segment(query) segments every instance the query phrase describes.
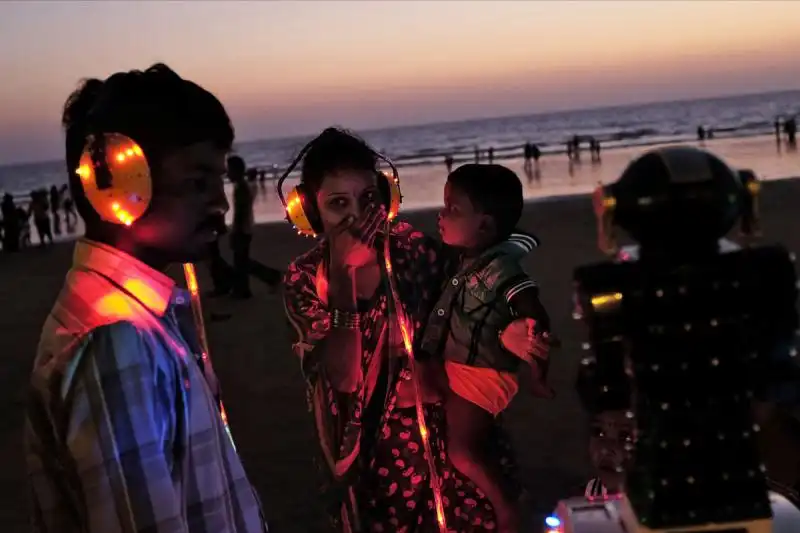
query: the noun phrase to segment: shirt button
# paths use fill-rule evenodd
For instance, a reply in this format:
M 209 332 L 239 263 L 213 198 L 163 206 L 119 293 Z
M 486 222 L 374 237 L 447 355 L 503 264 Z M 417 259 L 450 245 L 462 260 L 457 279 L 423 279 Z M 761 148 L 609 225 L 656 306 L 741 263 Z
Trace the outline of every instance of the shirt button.
M 453 286 L 458 286 L 459 282 L 459 280 L 454 278 L 451 282 Z
M 437 310 L 437 315 L 441 317 L 445 315 L 445 310 L 440 308 L 440 309 Z

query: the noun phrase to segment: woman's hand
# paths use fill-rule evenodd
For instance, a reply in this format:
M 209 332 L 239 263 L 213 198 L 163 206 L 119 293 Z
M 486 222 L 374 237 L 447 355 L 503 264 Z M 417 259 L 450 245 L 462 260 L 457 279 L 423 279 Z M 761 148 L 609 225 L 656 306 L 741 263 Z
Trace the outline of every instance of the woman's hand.
M 328 233 L 330 249 L 331 274 L 338 274 L 361 265 L 364 253 L 370 251 L 374 245 L 376 237 L 382 225 L 386 220 L 386 214 L 385 209 L 382 205 L 378 206 L 371 204 L 358 218 L 350 214 Z

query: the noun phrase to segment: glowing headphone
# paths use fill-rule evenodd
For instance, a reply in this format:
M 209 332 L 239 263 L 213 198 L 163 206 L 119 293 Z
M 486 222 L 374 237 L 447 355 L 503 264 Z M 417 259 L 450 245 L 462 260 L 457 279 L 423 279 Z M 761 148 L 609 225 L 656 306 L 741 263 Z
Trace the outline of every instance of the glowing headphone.
M 137 143 L 125 135 L 117 133 L 96 133 L 89 136 L 75 172 L 80 178 L 87 199 L 92 207 L 104 221 L 129 226 L 143 215 L 149 206 L 152 198 L 152 184 L 150 168 L 143 150 Z
M 314 196 L 307 186 L 301 183 L 291 189 L 286 197 L 283 193 L 283 184 L 297 165 L 320 138 L 322 134 L 304 146 L 299 153 L 279 179 L 277 185 L 277 191 L 281 202 L 286 212 L 286 217 L 300 235 L 308 237 L 315 237 L 323 231 L 321 220 Z M 378 159 L 383 161 L 390 167 L 391 173 L 384 171 L 376 170 L 377 182 L 387 213 L 388 220 L 394 219 L 398 214 L 402 199 L 399 177 L 395 165 L 385 156 L 369 148 Z M 339 132 L 346 135 L 346 132 Z

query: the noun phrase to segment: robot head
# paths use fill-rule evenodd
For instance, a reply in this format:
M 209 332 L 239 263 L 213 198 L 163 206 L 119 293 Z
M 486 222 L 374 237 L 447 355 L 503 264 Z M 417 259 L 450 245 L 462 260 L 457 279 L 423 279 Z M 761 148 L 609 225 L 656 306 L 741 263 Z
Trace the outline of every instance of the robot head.
M 612 218 L 612 223 L 621 228 L 644 247 L 662 247 L 678 249 L 713 247 L 717 240 L 728 233 L 742 214 L 743 200 L 747 192 L 738 173 L 716 156 L 707 151 L 687 146 L 673 146 L 650 151 L 631 162 L 618 181 L 602 188 L 603 204 Z

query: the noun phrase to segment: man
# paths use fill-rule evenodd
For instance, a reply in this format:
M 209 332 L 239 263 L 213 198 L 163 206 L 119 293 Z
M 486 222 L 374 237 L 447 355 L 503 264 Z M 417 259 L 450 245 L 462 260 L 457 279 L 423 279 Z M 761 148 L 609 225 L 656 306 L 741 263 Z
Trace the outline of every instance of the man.
M 250 247 L 254 220 L 253 209 L 253 196 L 250 184 L 246 178 L 245 160 L 238 156 L 230 156 L 227 161 L 228 177 L 234 185 L 234 214 L 231 232 L 231 246 L 233 254 L 233 264 L 234 272 L 233 277 L 232 298 L 247 299 L 252 296 L 249 285 L 250 265 Z
M 25 432 L 27 465 L 31 489 L 34 531 L 63 533 L 208 532 L 264 533 L 266 529 L 258 502 L 219 413 L 214 372 L 201 356 L 196 333 L 177 319 L 186 313 L 189 296 L 163 273 L 170 264 L 199 260 L 214 238 L 218 219 L 228 209 L 221 180 L 234 135 L 226 110 L 214 96 L 161 64 L 145 70 L 117 73 L 105 81 L 90 79 L 67 100 L 62 121 L 66 131 L 66 160 L 72 196 L 86 227 L 85 237 L 76 244 L 73 264 L 43 330 L 33 371 Z M 147 158 L 153 185 L 152 201 L 143 216 L 128 226 L 104 221 L 93 208 L 75 171 L 88 137 L 112 131 L 135 139 Z

